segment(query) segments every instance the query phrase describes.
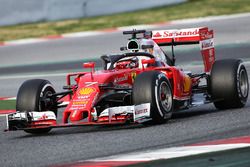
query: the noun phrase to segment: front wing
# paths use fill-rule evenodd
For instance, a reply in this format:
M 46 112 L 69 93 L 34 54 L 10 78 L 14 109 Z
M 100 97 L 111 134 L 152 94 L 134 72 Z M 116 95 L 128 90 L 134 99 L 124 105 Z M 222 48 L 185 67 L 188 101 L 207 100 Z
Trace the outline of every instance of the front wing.
M 85 121 L 89 119 L 85 119 L 79 122 L 75 122 L 62 124 L 63 123 L 57 123 L 56 117 L 53 111 L 35 112 L 37 111 L 25 112 L 17 112 L 12 114 L 6 115 L 7 123 L 7 127 L 6 131 L 25 130 L 45 128 L 61 128 L 66 127 L 89 126 L 113 125 L 115 125 L 134 124 L 142 123 L 151 120 L 150 115 L 150 103 L 144 103 L 144 104 L 128 106 L 113 107 L 105 109 L 96 119 L 90 122 Z

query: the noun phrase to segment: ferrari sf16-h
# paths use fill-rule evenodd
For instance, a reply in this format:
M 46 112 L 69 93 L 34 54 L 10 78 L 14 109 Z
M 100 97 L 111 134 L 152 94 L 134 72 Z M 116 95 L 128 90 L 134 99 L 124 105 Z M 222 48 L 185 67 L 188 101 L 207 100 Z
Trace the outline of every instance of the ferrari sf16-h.
M 238 59 L 215 60 L 214 37 L 214 32 L 206 27 L 194 28 L 175 30 L 158 30 L 150 31 L 140 30 L 124 31 L 123 34 L 127 35 L 131 35 L 126 46 L 120 48 L 122 52 L 121 54 L 108 55 L 100 56 L 103 63 L 103 70 L 95 71 L 95 62 L 83 63 L 84 68 L 89 68 L 89 72 L 81 72 L 68 74 L 66 78 L 67 85 L 63 87 L 66 91 L 56 92 L 52 85 L 49 81 L 41 79 L 34 79 L 25 81 L 21 86 L 18 91 L 16 102 L 16 113 L 7 115 L 7 131 L 22 130 L 29 133 L 48 133 L 52 128 L 65 127 L 103 125 L 140 124 L 160 124 L 165 122 L 170 119 L 173 112 L 177 112 L 181 110 L 208 103 L 213 103 L 217 109 L 241 108 L 245 105 L 248 97 L 249 85 L 247 71 L 242 61 Z M 199 44 L 204 66 L 204 72 L 200 73 L 194 73 L 178 68 L 175 64 L 174 46 L 179 45 L 188 45 L 191 44 Z M 62 115 L 62 122 L 58 122 L 58 109 L 64 107 Z M 163 47 L 172 47 L 172 53 L 170 56 L 164 52 Z

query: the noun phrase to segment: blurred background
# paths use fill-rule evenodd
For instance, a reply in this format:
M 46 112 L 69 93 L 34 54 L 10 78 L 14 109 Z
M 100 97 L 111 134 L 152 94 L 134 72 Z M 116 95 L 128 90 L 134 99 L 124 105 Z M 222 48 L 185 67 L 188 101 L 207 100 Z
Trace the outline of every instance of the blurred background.
M 89 17 L 113 14 L 138 10 L 156 7 L 177 4 L 188 0 L 125 0 L 65 0 L 41 0 L 37 1 L 33 0 L 27 0 L 23 1 L 17 0 L 0 0 L 1 5 L 0 8 L 0 25 L 11 25 L 27 23 L 61 20 L 68 19 L 72 19 Z
M 224 15 L 237 13 L 250 12 L 250 4 L 249 0 L 222 0 L 218 1 L 214 0 L 69 0 L 27 0 L 23 1 L 17 0 L 0 0 L 0 41 L 8 41 L 8 40 L 55 35 L 72 32 L 77 32 L 125 26 L 143 24 L 160 23 L 178 19 L 183 19 L 219 15 Z

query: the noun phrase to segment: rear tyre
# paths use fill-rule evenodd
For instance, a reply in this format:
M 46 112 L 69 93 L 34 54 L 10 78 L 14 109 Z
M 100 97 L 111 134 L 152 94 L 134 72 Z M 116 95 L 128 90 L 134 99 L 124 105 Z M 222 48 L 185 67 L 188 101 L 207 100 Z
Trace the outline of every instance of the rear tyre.
M 150 112 L 152 120 L 152 121 L 147 123 L 160 124 L 166 122 L 166 120 L 170 118 L 172 114 L 173 106 L 173 100 L 172 89 L 169 81 L 164 74 L 158 71 L 147 71 L 149 72 L 144 72 L 137 76 L 134 83 L 133 88 L 133 102 L 136 106 L 137 105 L 144 103 L 150 103 Z
M 246 103 L 248 97 L 249 87 L 248 77 L 246 69 L 241 60 L 237 59 L 228 59 L 224 60 L 219 60 L 215 62 L 212 68 L 211 75 L 211 93 L 212 97 L 215 101 L 214 104 L 216 108 L 221 109 L 237 108 L 244 107 Z
M 56 103 L 52 101 L 48 102 L 44 99 L 48 97 L 48 95 L 56 93 L 53 87 L 49 81 L 41 79 L 31 79 L 33 80 L 28 80 L 24 82 L 21 86 L 18 91 L 16 103 L 16 110 L 21 112 L 38 111 L 49 111 L 47 110 L 54 111 L 56 115 L 57 113 L 57 108 Z M 39 129 L 26 130 L 24 131 L 28 133 L 37 134 L 48 133 L 51 129 L 52 128 L 43 128 Z

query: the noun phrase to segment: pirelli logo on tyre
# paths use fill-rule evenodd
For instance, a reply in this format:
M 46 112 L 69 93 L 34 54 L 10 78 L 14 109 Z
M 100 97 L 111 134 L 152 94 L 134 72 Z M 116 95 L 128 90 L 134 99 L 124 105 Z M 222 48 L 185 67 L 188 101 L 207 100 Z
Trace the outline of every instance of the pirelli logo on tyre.
M 89 87 L 85 88 L 81 88 L 78 92 L 79 95 L 89 95 L 96 91 L 96 89 L 92 87 Z

